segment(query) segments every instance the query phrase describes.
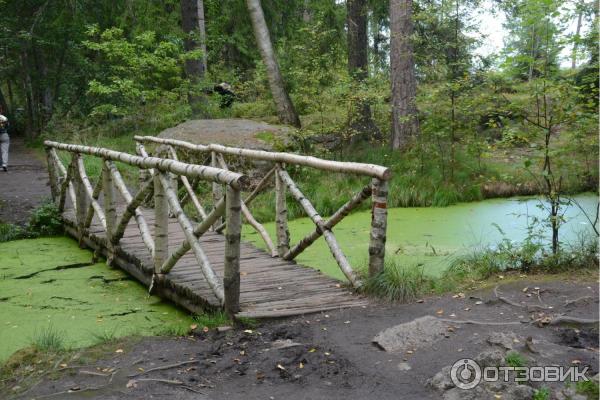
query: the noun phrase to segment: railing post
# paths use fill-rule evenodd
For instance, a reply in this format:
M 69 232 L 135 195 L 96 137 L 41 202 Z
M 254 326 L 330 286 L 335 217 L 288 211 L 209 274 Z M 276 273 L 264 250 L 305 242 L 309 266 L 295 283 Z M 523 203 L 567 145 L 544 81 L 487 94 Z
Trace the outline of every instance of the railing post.
M 76 153 L 72 155 L 74 163 L 73 167 L 75 171 L 74 181 L 76 196 L 76 216 L 79 246 L 83 248 L 84 244 L 86 215 L 88 207 L 88 197 L 82 176 L 83 174 L 80 168 L 80 164 L 79 160 L 82 154 Z
M 223 280 L 224 286 L 224 306 L 226 313 L 232 317 L 239 312 L 240 282 L 240 250 L 241 228 L 241 194 L 240 190 L 227 185 L 226 202 L 226 232 L 224 276 Z
M 290 240 L 289 236 L 287 211 L 286 196 L 286 185 L 282 180 L 279 173 L 282 168 L 281 164 L 277 164 L 277 169 L 275 175 L 275 209 L 277 246 L 277 251 L 279 256 L 282 257 L 289 251 L 289 246 Z
M 221 183 L 212 182 L 213 208 L 223 196 L 223 189 Z M 213 151 L 211 154 L 211 167 L 219 168 L 217 153 Z M 213 226 L 213 230 L 217 230 L 217 229 L 223 222 L 223 218 L 219 217 Z
M 113 238 L 116 226 L 117 217 L 116 212 L 116 206 L 115 189 L 112 175 L 107 160 L 103 160 L 102 177 L 103 203 L 105 211 L 106 227 L 106 243 L 108 252 L 107 261 L 107 265 L 112 265 L 115 257 L 115 246 L 113 243 Z
M 387 207 L 388 185 L 388 181 L 375 178 L 372 181 L 372 214 L 370 238 L 369 253 L 369 276 L 372 277 L 383 271 L 384 265 L 386 237 L 387 221 Z
M 169 213 L 169 206 L 164 187 L 160 179 L 160 172 L 157 170 L 154 171 L 154 204 L 155 210 L 154 233 L 154 252 L 153 256 L 154 268 L 153 280 L 150 289 L 151 293 L 154 287 L 154 286 L 158 284 L 157 280 L 161 268 L 168 256 L 168 235 Z
M 52 200 L 56 203 L 60 194 L 60 182 L 59 177 L 56 166 L 53 159 L 52 154 L 53 149 L 50 147 L 46 147 L 45 151 L 46 151 L 48 171 L 49 173 L 49 181 L 51 189 Z

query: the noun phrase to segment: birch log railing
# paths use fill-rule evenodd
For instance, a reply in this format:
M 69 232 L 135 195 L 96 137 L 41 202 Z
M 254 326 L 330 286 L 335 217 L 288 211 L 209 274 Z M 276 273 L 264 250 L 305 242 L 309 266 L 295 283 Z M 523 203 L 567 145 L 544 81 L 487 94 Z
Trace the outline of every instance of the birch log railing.
M 157 158 L 146 155 L 138 156 L 102 148 L 45 141 L 52 196 L 62 214 L 68 206 L 72 207 L 75 216 L 77 237 L 82 246 L 94 219 L 103 231 L 103 244 L 107 254 L 107 263 L 112 264 L 119 253 L 119 246 L 129 223 L 133 219 L 139 231 L 142 241 L 153 261 L 153 269 L 150 291 L 159 290 L 162 283 L 181 258 L 191 250 L 204 277 L 221 306 L 231 315 L 239 313 L 240 284 L 240 245 L 242 205 L 240 192 L 248 185 L 248 178 L 244 175 L 215 167 L 187 164 L 174 159 Z M 173 184 L 174 177 L 182 181 L 191 201 L 199 211 L 203 208 L 192 190 L 193 184 L 204 181 L 226 186 L 225 195 L 221 197 L 210 213 L 201 213 L 203 221 L 195 225 L 185 213 Z M 216 274 L 200 244 L 200 238 L 224 215 L 227 229 L 224 255 L 224 272 L 222 281 Z M 117 166 L 116 162 L 138 168 L 151 175 L 132 196 Z M 169 209 L 184 233 L 184 240 L 173 251 L 169 253 Z M 102 174 L 93 185 L 87 173 L 83 156 L 102 159 Z M 148 198 L 152 198 L 154 205 L 154 221 L 152 230 L 147 222 L 141 204 Z M 70 162 L 65 167 L 56 151 L 62 151 L 70 155 Z M 122 201 L 117 200 L 117 193 L 121 195 Z
M 260 160 L 272 163 L 271 167 L 246 198 L 240 201 L 242 216 L 258 232 L 272 256 L 277 256 L 285 260 L 293 260 L 318 239 L 323 236 L 331 252 L 342 272 L 354 287 L 359 287 L 362 283 L 343 252 L 333 232 L 333 228 L 345 217 L 368 198 L 372 198 L 372 216 L 369 249 L 369 275 L 374 276 L 382 271 L 384 265 L 387 219 L 387 205 L 388 183 L 392 172 L 386 167 L 370 164 L 334 161 L 288 153 L 267 151 L 230 147 L 214 144 L 206 145 L 194 144 L 179 140 L 145 136 L 135 136 L 137 150 L 139 155 L 148 156 L 145 145 L 154 144 L 157 152 L 166 155 L 175 160 L 179 159 L 178 150 L 183 150 L 190 154 L 209 154 L 212 168 L 229 169 L 223 156 L 232 156 L 247 160 Z M 372 180 L 328 218 L 324 219 L 290 176 L 286 169 L 286 165 L 297 165 L 310 167 L 326 171 L 359 175 L 368 177 Z M 249 209 L 251 202 L 270 185 L 274 178 L 275 199 L 276 245 L 271 239 L 265 229 L 252 215 Z M 288 226 L 287 198 L 286 191 L 297 202 L 315 225 L 315 230 L 291 247 Z M 201 217 L 205 221 L 206 210 L 201 206 L 192 184 L 181 179 L 186 191 L 185 197 L 190 199 Z M 216 204 L 222 195 L 220 182 L 213 182 L 213 197 Z M 216 225 L 212 228 L 219 231 L 228 226 L 228 221 Z

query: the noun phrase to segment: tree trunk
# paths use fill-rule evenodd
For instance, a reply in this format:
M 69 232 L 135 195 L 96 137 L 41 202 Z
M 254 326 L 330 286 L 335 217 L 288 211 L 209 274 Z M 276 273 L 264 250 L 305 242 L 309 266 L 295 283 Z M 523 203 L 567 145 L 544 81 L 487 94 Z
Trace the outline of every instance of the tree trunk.
M 202 59 L 203 69 L 206 73 L 208 67 L 207 64 L 207 55 L 206 38 L 205 17 L 203 0 L 197 0 L 197 4 L 198 24 L 200 44 L 200 48 L 202 52 Z
M 572 64 L 570 68 L 575 69 L 577 65 L 577 54 L 580 37 L 580 34 L 582 22 L 583 9 L 581 7 L 582 5 L 580 4 L 580 8 L 578 12 L 577 27 L 576 25 L 575 40 L 573 45 L 572 58 Z
M 367 0 L 347 0 L 346 4 L 347 8 L 347 31 L 348 53 L 348 70 L 351 77 L 358 86 L 362 85 L 368 77 L 368 65 Z M 349 119 L 349 124 L 353 137 L 353 141 L 365 139 L 380 139 L 380 131 L 374 123 L 371 116 L 371 109 L 368 101 L 364 99 L 360 99 L 355 100 L 350 112 Z
M 246 0 L 255 35 L 256 41 L 259 48 L 262 59 L 266 67 L 270 87 L 277 109 L 279 118 L 282 123 L 294 126 L 299 128 L 301 123 L 289 96 L 285 89 L 283 79 L 273 50 L 269 32 L 261 5 L 260 0 Z
M 181 9 L 182 27 L 185 36 L 184 47 L 187 52 L 202 49 L 202 45 L 201 41 L 204 34 L 200 30 L 204 25 L 204 21 L 199 21 L 200 13 L 204 14 L 204 12 L 199 10 L 199 6 L 203 5 L 203 0 L 180 0 Z M 185 72 L 192 86 L 188 94 L 188 100 L 192 109 L 193 115 L 204 118 L 208 117 L 205 99 L 199 87 L 200 80 L 204 78 L 205 72 L 205 66 L 202 58 L 185 59 Z
M 417 135 L 419 130 L 418 113 L 416 105 L 416 86 L 415 69 L 411 37 L 413 32 L 412 9 L 412 0 L 390 0 L 390 30 L 391 34 L 390 43 L 392 98 L 392 130 L 391 145 L 393 149 L 399 149 L 405 147 L 409 142 L 411 138 Z

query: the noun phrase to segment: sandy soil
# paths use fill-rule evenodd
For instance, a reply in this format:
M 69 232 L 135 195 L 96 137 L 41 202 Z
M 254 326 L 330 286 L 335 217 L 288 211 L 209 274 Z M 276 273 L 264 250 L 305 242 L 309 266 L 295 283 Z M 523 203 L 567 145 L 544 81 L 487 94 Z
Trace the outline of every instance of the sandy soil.
M 9 382 L 5 388 L 8 398 L 29 399 L 37 398 L 100 399 L 251 399 L 439 399 L 443 396 L 426 382 L 443 368 L 462 358 L 471 357 L 496 347 L 489 340 L 490 335 L 501 333 L 520 339 L 510 344 L 534 365 L 572 365 L 589 366 L 591 375 L 598 373 L 598 334 L 582 326 L 577 329 L 532 322 L 547 316 L 551 320 L 560 314 L 597 319 L 598 311 L 598 283 L 551 282 L 522 281 L 499 286 L 498 291 L 502 300 L 490 289 L 473 293 L 426 298 L 419 302 L 402 305 L 377 304 L 364 308 L 348 309 L 296 318 L 265 322 L 254 330 L 234 329 L 223 332 L 212 330 L 185 337 L 143 339 L 129 348 L 115 343 L 114 348 L 94 362 L 83 365 L 67 360 L 68 369 L 58 369 L 53 378 L 29 379 L 29 390 L 21 395 L 11 393 L 11 387 L 19 386 L 19 382 Z M 435 343 L 391 354 L 372 344 L 373 337 L 386 328 L 423 316 L 442 318 L 449 329 Z M 476 325 L 454 321 L 471 320 L 495 325 Z M 537 351 L 526 346 L 528 336 Z
M 0 171 L 0 222 L 22 224 L 26 222 L 32 209 L 39 205 L 44 198 L 50 198 L 50 190 L 48 182 L 48 177 L 44 161 L 32 150 L 27 148 L 21 138 L 12 136 L 9 157 L 9 169 L 7 173 Z

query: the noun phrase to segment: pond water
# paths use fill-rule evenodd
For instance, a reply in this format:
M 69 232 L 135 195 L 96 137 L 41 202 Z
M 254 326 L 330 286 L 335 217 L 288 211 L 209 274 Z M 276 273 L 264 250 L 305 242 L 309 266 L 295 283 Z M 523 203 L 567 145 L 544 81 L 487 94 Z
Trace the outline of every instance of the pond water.
M 14 351 L 27 346 L 50 331 L 61 337 L 66 347 L 77 347 L 91 345 L 108 338 L 115 338 L 130 335 L 151 335 L 176 331 L 185 331 L 193 321 L 187 313 L 148 294 L 146 289 L 120 270 L 108 268 L 104 263 L 90 264 L 92 253 L 86 250 L 81 250 L 73 239 L 62 237 L 55 237 L 30 240 L 21 240 L 0 244 L 0 363 L 10 356 Z
M 456 256 L 479 248 L 496 245 L 506 238 L 516 242 L 522 242 L 528 235 L 527 225 L 535 217 L 543 219 L 546 214 L 540 207 L 540 200 L 536 198 L 510 198 L 508 199 L 494 199 L 439 208 L 434 207 L 420 208 L 396 208 L 388 210 L 388 232 L 386 250 L 388 256 L 392 255 L 404 264 L 422 264 L 426 273 L 437 275 L 444 271 Z M 334 233 L 352 266 L 366 265 L 368 258 L 368 249 L 370 222 L 370 211 L 363 211 L 349 215 L 334 229 Z M 297 258 L 298 262 L 318 269 L 335 278 L 344 279 L 324 240 L 321 238 Z M 560 241 L 566 244 L 575 243 L 582 235 L 591 238 L 593 233 L 591 226 L 580 209 L 573 205 L 566 210 L 565 216 L 566 222 L 560 229 Z M 307 217 L 290 221 L 291 243 L 295 243 L 307 234 L 314 230 L 314 225 Z M 593 219 L 598 199 L 594 194 L 581 194 L 574 197 Z M 258 245 L 264 247 L 260 238 L 251 228 L 244 225 L 244 237 Z M 264 226 L 275 239 L 273 222 Z M 545 235 L 549 235 L 549 229 L 545 228 Z

